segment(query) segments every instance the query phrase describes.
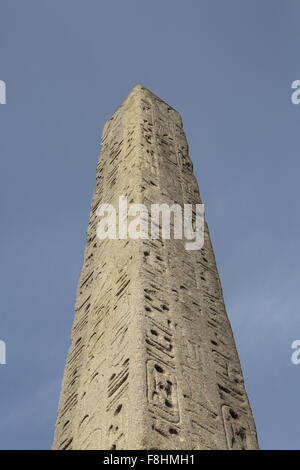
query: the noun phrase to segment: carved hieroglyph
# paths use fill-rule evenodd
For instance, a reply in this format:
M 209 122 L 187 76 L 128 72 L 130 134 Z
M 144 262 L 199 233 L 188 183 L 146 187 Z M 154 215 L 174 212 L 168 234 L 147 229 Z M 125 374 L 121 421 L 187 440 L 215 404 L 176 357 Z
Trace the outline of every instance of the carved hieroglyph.
M 153 203 L 200 204 L 200 197 L 180 116 L 176 111 L 139 84 L 132 91 L 104 126 L 96 179 L 97 184 L 93 195 L 83 265 L 78 284 L 71 340 L 61 390 L 53 449 L 257 449 L 257 442 L 255 426 L 244 386 L 241 369 L 230 325 L 226 313 L 212 246 L 206 225 L 204 247 L 197 251 L 186 251 L 185 240 L 131 240 L 99 240 L 96 234 L 96 226 L 99 220 L 96 211 L 99 203 L 109 203 L 118 207 L 119 196 L 126 195 L 129 203 L 142 203 L 149 207 Z

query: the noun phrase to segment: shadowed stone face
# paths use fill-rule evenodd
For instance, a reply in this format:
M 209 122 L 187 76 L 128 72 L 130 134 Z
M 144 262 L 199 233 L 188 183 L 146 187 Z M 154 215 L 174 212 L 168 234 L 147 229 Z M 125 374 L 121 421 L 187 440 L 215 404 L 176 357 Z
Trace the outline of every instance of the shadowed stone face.
M 186 251 L 184 239 L 114 239 L 98 239 L 96 231 L 98 221 L 97 208 L 102 202 L 118 207 L 119 196 L 126 196 L 129 203 L 143 204 L 148 208 L 153 204 L 201 204 L 200 197 L 180 116 L 176 111 L 139 84 L 132 91 L 104 126 L 100 154 L 96 176 L 97 184 L 93 195 L 82 270 L 78 282 L 71 340 L 62 384 L 53 449 L 257 449 L 255 426 L 244 386 L 241 369 L 225 307 L 213 251 L 206 223 L 204 245 L 200 251 Z

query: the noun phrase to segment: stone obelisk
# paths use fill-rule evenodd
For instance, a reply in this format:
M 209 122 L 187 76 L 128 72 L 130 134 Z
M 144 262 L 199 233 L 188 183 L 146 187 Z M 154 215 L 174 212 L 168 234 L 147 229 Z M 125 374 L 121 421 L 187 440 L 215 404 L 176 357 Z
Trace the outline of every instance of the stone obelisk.
M 74 321 L 61 390 L 53 449 L 254 449 L 258 447 L 255 426 L 244 385 L 241 369 L 230 324 L 225 309 L 219 277 L 208 230 L 205 223 L 205 241 L 202 250 L 186 251 L 184 239 L 132 239 L 128 237 L 100 240 L 96 232 L 98 217 L 96 212 L 100 202 L 118 206 L 120 196 L 127 196 L 129 203 L 142 203 L 148 208 L 152 204 L 200 204 L 200 197 L 179 113 L 144 87 L 137 85 L 104 125 L 96 177 L 97 183 L 93 193 L 84 259 L 77 289 Z

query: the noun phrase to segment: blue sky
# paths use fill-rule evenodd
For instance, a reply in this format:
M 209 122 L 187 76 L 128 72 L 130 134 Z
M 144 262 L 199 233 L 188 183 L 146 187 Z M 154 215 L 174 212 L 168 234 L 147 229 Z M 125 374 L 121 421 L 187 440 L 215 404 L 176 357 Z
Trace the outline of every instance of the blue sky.
M 299 366 L 291 364 L 291 342 L 300 338 L 299 306 L 300 302 L 299 275 L 299 139 L 300 107 L 291 103 L 291 83 L 300 78 L 299 57 L 299 2 L 288 0 L 179 0 L 105 0 L 2 0 L 0 4 L 0 77 L 7 85 L 7 105 L 0 105 L 0 192 L 1 230 L 0 234 L 1 292 L 0 338 L 7 344 L 7 365 L 0 365 L 1 396 L 0 405 L 0 449 L 45 449 L 51 446 L 60 386 L 69 340 L 77 280 L 81 265 L 103 123 L 137 83 L 143 84 L 181 113 L 215 251 L 229 317 L 232 324 L 258 432 L 260 446 L 264 449 L 300 449 Z

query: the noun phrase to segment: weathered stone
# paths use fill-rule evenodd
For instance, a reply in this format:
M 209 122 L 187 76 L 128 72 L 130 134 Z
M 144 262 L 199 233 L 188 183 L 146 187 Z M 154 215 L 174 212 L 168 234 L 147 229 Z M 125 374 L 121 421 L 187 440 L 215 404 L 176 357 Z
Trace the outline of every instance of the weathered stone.
M 97 168 L 97 184 L 93 195 L 83 265 L 77 288 L 74 323 L 61 391 L 53 449 L 257 449 L 255 426 L 244 386 L 241 369 L 230 325 L 227 317 L 214 255 L 206 224 L 204 248 L 197 251 L 187 251 L 183 240 L 135 240 L 129 239 L 99 240 L 96 235 L 97 216 L 96 210 L 100 202 L 118 205 L 119 196 L 126 195 L 130 203 L 143 203 L 148 207 L 153 203 L 201 203 L 180 115 L 176 111 L 142 86 L 136 86 L 104 126 L 99 162 Z

